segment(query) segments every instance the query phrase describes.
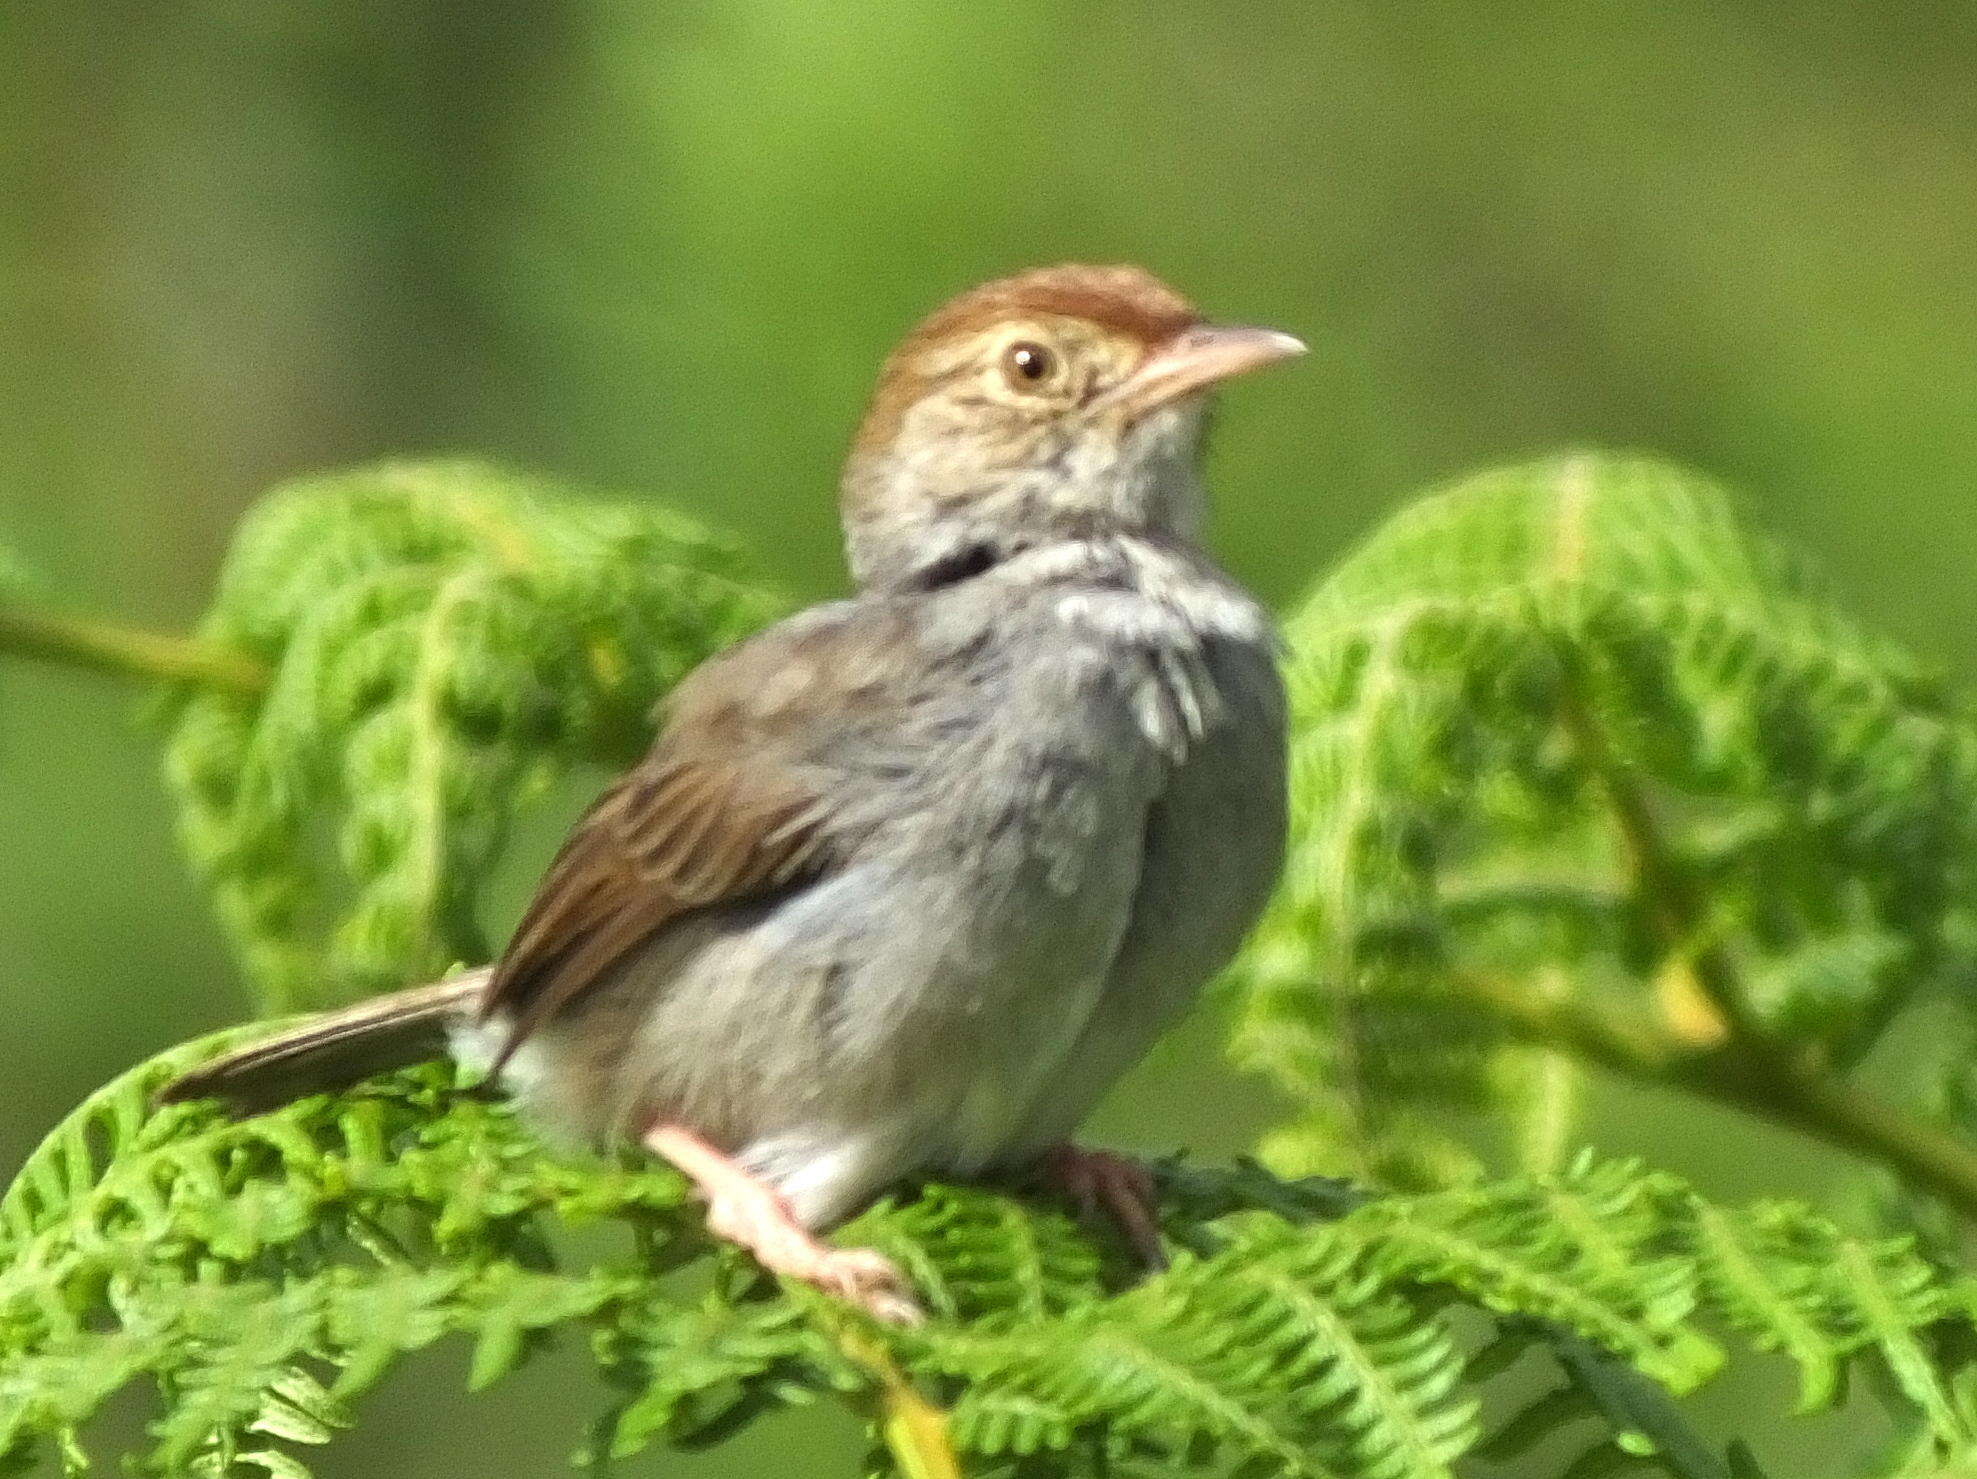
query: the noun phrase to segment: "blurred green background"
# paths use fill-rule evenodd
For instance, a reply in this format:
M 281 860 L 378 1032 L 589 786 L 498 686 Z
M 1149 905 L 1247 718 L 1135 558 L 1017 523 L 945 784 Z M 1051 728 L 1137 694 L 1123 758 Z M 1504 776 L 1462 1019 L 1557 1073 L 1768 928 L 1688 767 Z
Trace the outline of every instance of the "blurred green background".
M 917 314 L 980 277 L 1059 258 L 1142 260 L 1220 315 L 1281 325 L 1310 340 L 1310 358 L 1231 395 L 1215 460 L 1216 544 L 1236 573 L 1281 604 L 1424 481 L 1569 442 L 1654 448 L 1739 484 L 1751 515 L 1824 559 L 1861 612 L 1966 675 L 1975 669 L 1977 378 L 1977 12 L 1966 3 L 1381 5 L 1285 0 L 1212 5 L 810 0 L 320 0 L 11 0 L 0 12 L 0 534 L 75 605 L 174 630 L 197 618 L 234 519 L 261 488 L 292 474 L 391 454 L 470 451 L 672 501 L 740 534 L 787 589 L 809 598 L 841 587 L 831 496 L 835 465 L 879 355 Z M 86 1090 L 150 1051 L 239 1013 L 245 1001 L 202 900 L 177 862 L 151 741 L 110 682 L 13 667 L 0 676 L 0 1172 Z M 554 1473 L 585 1411 L 552 1360 L 499 1400 L 459 1398 L 457 1352 L 400 1380 L 322 1473 L 433 1476 Z M 1170 1045 L 1107 1106 L 1102 1132 L 1131 1143 L 1230 1152 L 1265 1122 L 1264 1098 L 1217 1067 L 1207 1020 Z M 1769 1131 L 1613 1091 L 1603 1138 L 1738 1193 L 1816 1190 L 1831 1168 Z M 790 1420 L 713 1459 L 651 1461 L 692 1473 L 843 1473 L 854 1439 L 826 1418 Z M 583 795 L 578 785 L 521 847 L 518 889 Z

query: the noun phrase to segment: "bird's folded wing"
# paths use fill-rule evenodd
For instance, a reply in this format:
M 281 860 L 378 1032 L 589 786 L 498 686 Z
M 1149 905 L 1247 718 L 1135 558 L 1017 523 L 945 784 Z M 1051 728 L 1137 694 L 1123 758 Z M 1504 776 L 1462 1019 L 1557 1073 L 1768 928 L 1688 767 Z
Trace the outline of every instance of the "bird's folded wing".
M 831 723 L 829 684 L 810 682 L 829 655 L 777 628 L 699 670 L 676 692 L 669 716 L 648 757 L 607 791 L 577 825 L 545 877 L 492 975 L 483 1014 L 505 1018 L 509 1032 L 497 1061 L 504 1061 L 535 1030 L 597 983 L 656 932 L 693 911 L 764 897 L 816 876 L 827 865 L 829 808 L 814 768 L 804 764 L 805 738 Z

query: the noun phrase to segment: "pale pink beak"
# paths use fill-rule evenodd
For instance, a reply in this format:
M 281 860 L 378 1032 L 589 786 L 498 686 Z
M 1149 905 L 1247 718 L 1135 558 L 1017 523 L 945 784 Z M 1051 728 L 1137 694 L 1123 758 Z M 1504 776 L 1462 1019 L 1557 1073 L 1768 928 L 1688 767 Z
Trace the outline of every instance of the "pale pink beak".
M 1129 421 L 1181 397 L 1238 375 L 1304 354 L 1308 346 L 1290 334 L 1265 328 L 1205 325 L 1186 330 L 1155 352 L 1120 384 L 1100 396 L 1095 406 L 1121 411 Z

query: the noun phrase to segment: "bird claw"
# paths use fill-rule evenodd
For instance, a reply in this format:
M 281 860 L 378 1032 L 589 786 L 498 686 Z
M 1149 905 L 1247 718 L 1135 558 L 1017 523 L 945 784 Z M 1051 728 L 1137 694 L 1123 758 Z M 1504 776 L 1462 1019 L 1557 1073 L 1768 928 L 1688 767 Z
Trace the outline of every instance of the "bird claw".
M 891 1260 L 871 1248 L 840 1249 L 822 1242 L 797 1220 L 784 1198 L 772 1187 L 687 1131 L 663 1126 L 647 1133 L 646 1144 L 687 1174 L 706 1197 L 709 1232 L 748 1251 L 764 1270 L 807 1284 L 859 1308 L 886 1324 L 913 1325 L 925 1318 L 905 1278 Z
M 924 1324 L 925 1314 L 913 1296 L 907 1281 L 893 1262 L 875 1250 L 867 1248 L 839 1249 L 823 1248 L 823 1267 L 808 1281 L 861 1308 L 883 1323 L 910 1326 Z
M 1041 1160 L 1046 1180 L 1070 1198 L 1081 1214 L 1088 1218 L 1104 1215 L 1116 1225 L 1134 1251 L 1151 1270 L 1166 1267 L 1166 1258 L 1157 1218 L 1158 1187 L 1150 1168 L 1138 1159 L 1118 1153 L 1065 1144 L 1051 1149 Z
M 708 1228 L 718 1236 L 749 1251 L 765 1270 L 809 1285 L 866 1311 L 884 1324 L 919 1324 L 925 1319 L 903 1275 L 889 1258 L 869 1248 L 840 1249 L 821 1242 L 793 1218 L 783 1200 L 765 1185 L 738 1192 L 732 1190 L 709 1199 Z
M 882 1323 L 910 1326 L 924 1324 L 925 1316 L 903 1275 L 892 1261 L 871 1248 L 839 1249 L 814 1242 L 793 1264 L 777 1265 L 761 1260 L 772 1271 L 800 1280 L 861 1309 Z

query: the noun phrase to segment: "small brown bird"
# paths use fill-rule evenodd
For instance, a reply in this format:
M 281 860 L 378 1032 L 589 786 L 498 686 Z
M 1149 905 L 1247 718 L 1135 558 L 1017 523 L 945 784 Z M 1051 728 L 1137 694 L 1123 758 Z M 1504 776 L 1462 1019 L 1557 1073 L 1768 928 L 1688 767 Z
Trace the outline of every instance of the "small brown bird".
M 1186 300 L 1138 268 L 1060 266 L 989 283 L 948 303 L 910 334 L 887 362 L 845 468 L 842 508 L 856 595 L 794 616 L 702 665 L 671 694 L 653 750 L 579 821 L 493 967 L 358 1005 L 202 1067 L 167 1092 L 259 1108 L 446 1051 L 486 1066 L 547 1131 L 593 1143 L 635 1140 L 679 1167 L 705 1194 L 711 1230 L 750 1249 L 765 1267 L 831 1290 L 889 1319 L 913 1318 L 911 1291 L 886 1259 L 815 1237 L 900 1176 L 1045 1165 L 1078 1195 L 1108 1205 L 1151 1258 L 1160 1250 L 1145 1176 L 1125 1158 L 1071 1148 L 1068 1138 L 1100 1095 L 1230 958 L 1278 870 L 1284 828 L 1284 711 L 1268 617 L 1198 550 L 1200 442 L 1206 393 L 1224 379 L 1302 352 L 1288 334 L 1206 324 Z

